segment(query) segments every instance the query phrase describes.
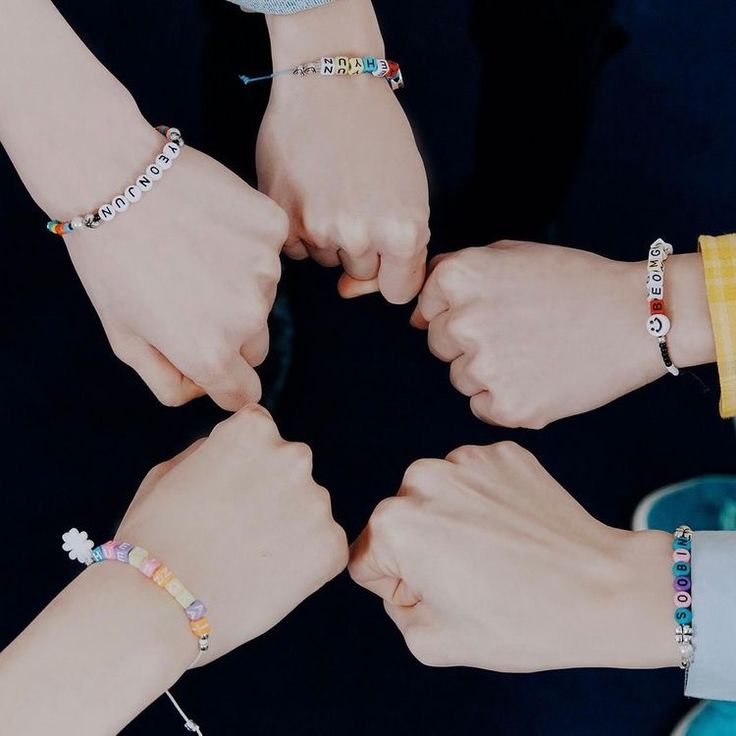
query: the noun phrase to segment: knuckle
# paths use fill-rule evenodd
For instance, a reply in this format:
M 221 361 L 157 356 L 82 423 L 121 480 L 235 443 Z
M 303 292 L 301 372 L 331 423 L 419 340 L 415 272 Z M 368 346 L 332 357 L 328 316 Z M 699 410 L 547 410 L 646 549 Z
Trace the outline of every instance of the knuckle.
M 181 385 L 172 381 L 156 387 L 152 389 L 160 403 L 168 407 L 176 407 L 181 406 L 187 402 L 187 398 L 182 390 Z
M 400 523 L 400 519 L 404 511 L 405 504 L 400 498 L 394 497 L 390 497 L 379 502 L 372 514 L 369 521 L 369 526 L 372 534 L 376 534 L 380 536 L 391 532 Z
M 195 369 L 195 382 L 197 378 L 208 379 L 219 376 L 223 374 L 229 362 L 232 349 L 230 345 L 223 339 L 204 346 L 199 350 L 198 363 Z
M 313 454 L 311 449 L 307 444 L 299 442 L 287 442 L 282 449 L 283 460 L 292 471 L 300 475 L 305 475 L 311 478 L 313 467 Z M 324 492 L 327 496 L 329 502 L 329 496 L 325 490 Z
M 275 203 L 272 203 L 273 207 L 272 214 L 273 239 L 280 245 L 284 243 L 288 237 L 289 231 L 289 218 L 286 212 L 279 206 Z
M 491 445 L 489 448 L 489 452 L 495 457 L 511 460 L 522 458 L 530 453 L 514 441 L 507 440 Z
M 439 474 L 446 470 L 446 463 L 442 460 L 431 458 L 424 458 L 413 462 L 406 470 L 402 482 L 402 487 L 411 488 L 425 488 Z
M 475 445 L 463 445 L 451 451 L 447 456 L 448 461 L 460 464 L 471 463 L 484 458 L 488 452 L 486 447 Z
M 250 438 L 256 431 L 262 434 L 269 433 L 276 434 L 276 426 L 269 412 L 258 404 L 250 403 L 214 428 L 212 434 L 225 435 L 230 435 L 240 438 Z
M 329 217 L 320 213 L 306 212 L 303 216 L 304 229 L 308 234 L 315 247 L 321 247 L 321 244 L 327 239 L 332 225 Z

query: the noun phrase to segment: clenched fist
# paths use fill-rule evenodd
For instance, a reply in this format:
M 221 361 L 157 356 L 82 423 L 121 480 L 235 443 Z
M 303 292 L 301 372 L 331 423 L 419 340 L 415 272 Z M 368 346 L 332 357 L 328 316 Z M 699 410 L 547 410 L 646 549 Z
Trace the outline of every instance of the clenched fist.
M 411 651 L 424 664 L 439 666 L 464 665 L 502 671 L 527 671 L 583 666 L 652 667 L 678 665 L 678 652 L 672 637 L 671 536 L 661 532 L 625 532 L 607 527 L 592 518 L 544 469 L 529 452 L 510 442 L 485 447 L 469 446 L 456 449 L 443 460 L 419 460 L 408 469 L 397 497 L 382 501 L 353 547 L 349 569 L 354 581 L 383 598 L 387 612 L 402 632 Z

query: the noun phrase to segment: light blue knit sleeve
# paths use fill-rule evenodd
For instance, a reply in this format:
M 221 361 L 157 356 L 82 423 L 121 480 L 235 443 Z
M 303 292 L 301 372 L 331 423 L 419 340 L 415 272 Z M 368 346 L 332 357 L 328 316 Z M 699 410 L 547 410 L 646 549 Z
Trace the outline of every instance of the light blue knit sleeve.
M 249 12 L 255 12 L 267 14 L 292 14 L 330 3 L 333 0 L 230 0 L 241 7 L 242 10 Z
M 736 701 L 736 638 L 734 631 L 736 612 L 736 532 L 718 531 L 694 532 L 692 542 L 692 597 L 694 658 L 690 668 L 685 694 L 694 697 L 721 700 Z

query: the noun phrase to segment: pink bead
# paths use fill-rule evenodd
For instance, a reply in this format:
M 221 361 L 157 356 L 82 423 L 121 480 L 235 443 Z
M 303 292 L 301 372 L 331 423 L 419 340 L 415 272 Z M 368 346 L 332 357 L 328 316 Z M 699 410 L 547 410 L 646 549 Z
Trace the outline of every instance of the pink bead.
M 161 561 L 151 557 L 147 557 L 140 565 L 139 569 L 147 578 L 151 578 L 159 567 L 162 565 Z
M 673 553 L 673 560 L 676 562 L 689 562 L 691 559 L 691 554 L 689 550 L 685 549 L 676 549 Z
M 681 608 L 688 608 L 691 606 L 692 600 L 690 593 L 683 591 L 675 594 L 674 599 L 675 605 Z
M 117 560 L 116 551 L 118 543 L 113 541 L 109 541 L 101 546 L 106 560 Z

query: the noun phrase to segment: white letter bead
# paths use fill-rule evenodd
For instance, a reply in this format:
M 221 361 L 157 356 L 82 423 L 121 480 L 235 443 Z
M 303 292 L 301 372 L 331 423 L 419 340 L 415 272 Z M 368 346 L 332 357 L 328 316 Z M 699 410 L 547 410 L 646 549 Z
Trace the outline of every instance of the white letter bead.
M 173 160 L 179 156 L 180 152 L 180 146 L 170 141 L 164 148 L 163 152 Z
M 99 217 L 104 221 L 109 221 L 113 219 L 116 215 L 116 211 L 112 204 L 104 204 L 99 208 L 98 213 Z
M 163 153 L 158 156 L 156 160 L 156 164 L 163 170 L 168 170 L 172 165 L 172 160 L 165 154 Z
M 657 285 L 653 285 L 649 287 L 648 294 L 648 301 L 656 299 L 663 299 L 663 290 L 661 286 Z
M 147 174 L 143 174 L 136 180 L 136 184 L 142 192 L 146 192 L 150 190 L 153 186 L 153 181 Z
M 155 181 L 160 180 L 163 174 L 162 169 L 155 163 L 146 168 L 146 175 Z
M 334 58 L 330 57 L 322 57 L 320 60 L 320 73 L 323 75 L 334 75 L 335 71 L 334 64 Z
M 389 70 L 389 65 L 386 59 L 377 59 L 377 69 L 371 73 L 372 75 L 378 77 L 385 77 Z
M 654 315 L 649 317 L 647 324 L 647 328 L 650 334 L 656 337 L 663 337 L 667 335 L 670 329 L 671 324 L 669 318 L 665 315 Z
M 651 270 L 649 272 L 648 279 L 647 283 L 650 284 L 661 285 L 663 281 L 663 270 Z
M 132 204 L 138 201 L 142 196 L 142 192 L 138 185 L 132 185 L 125 189 L 124 195 L 128 202 Z
M 129 208 L 130 204 L 124 195 L 119 195 L 112 200 L 113 206 L 117 212 L 123 212 Z

